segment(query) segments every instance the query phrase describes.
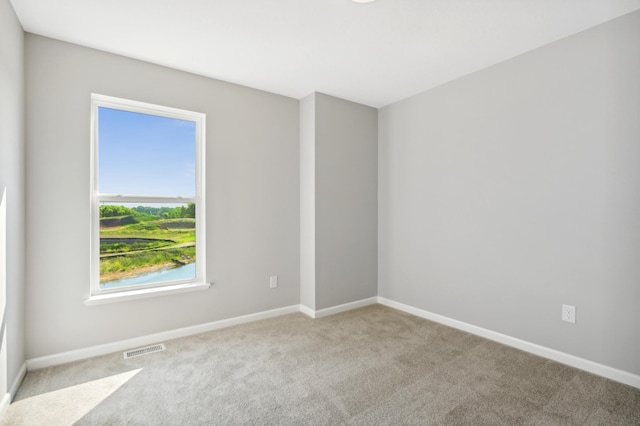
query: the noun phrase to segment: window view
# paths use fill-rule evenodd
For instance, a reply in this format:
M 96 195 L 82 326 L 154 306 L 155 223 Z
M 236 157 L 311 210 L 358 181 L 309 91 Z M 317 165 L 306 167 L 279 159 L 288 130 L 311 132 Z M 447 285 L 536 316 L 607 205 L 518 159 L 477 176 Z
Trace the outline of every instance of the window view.
M 187 280 L 194 279 L 196 255 L 195 244 L 195 205 L 191 203 L 173 207 L 165 205 L 146 203 L 142 205 L 103 203 L 100 207 L 100 285 L 101 289 L 123 287 L 140 284 L 150 284 L 164 281 Z
M 93 244 L 94 260 L 93 294 L 106 293 L 193 281 L 203 276 L 203 269 L 196 260 L 203 250 L 201 224 L 196 221 L 203 207 L 200 184 L 202 171 L 199 163 L 201 152 L 202 114 L 94 95 L 93 125 L 94 145 L 94 184 L 93 203 L 94 240 Z

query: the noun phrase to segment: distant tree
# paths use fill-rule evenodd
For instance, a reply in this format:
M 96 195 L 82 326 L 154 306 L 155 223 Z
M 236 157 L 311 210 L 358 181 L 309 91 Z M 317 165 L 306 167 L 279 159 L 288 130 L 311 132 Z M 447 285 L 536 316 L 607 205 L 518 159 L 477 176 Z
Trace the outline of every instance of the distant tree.
M 189 218 L 195 218 L 196 213 L 195 204 L 193 203 L 188 203 L 184 213 L 182 217 Z
M 132 209 L 127 209 L 121 206 L 103 206 L 106 207 L 118 207 L 123 208 L 129 211 L 129 214 L 124 210 L 118 210 L 118 214 L 109 210 L 109 215 L 114 216 L 133 214 L 137 214 L 167 219 L 172 218 L 195 218 L 196 211 L 194 203 L 189 203 L 185 206 L 171 207 L 161 207 L 139 206 Z M 108 217 L 106 216 L 102 216 L 102 209 L 101 211 L 101 217 Z
M 113 217 L 133 215 L 137 215 L 137 212 L 135 210 L 118 205 L 101 205 L 100 208 L 100 218 L 109 217 Z

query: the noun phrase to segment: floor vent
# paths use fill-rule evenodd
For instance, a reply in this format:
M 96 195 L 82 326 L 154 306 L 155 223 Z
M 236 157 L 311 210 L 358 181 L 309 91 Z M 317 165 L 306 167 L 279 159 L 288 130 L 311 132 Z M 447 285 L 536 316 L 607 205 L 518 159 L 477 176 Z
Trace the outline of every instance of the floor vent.
M 131 350 L 124 352 L 124 359 L 140 356 L 156 352 L 165 350 L 165 344 L 156 344 L 154 345 L 145 347 Z

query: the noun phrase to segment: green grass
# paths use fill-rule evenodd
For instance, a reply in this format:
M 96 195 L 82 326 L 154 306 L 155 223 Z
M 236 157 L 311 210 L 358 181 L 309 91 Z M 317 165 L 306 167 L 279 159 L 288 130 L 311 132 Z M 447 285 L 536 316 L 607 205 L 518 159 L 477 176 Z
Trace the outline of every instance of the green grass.
M 195 247 L 191 246 L 181 248 L 161 250 L 127 254 L 128 255 L 110 257 L 101 259 L 100 264 L 100 271 L 101 275 L 120 272 L 127 272 L 152 266 L 158 265 L 173 264 L 177 266 L 195 262 Z
M 101 238 L 139 238 L 163 240 L 170 240 L 178 244 L 186 243 L 195 241 L 195 219 L 183 218 L 179 219 L 160 219 L 158 220 L 132 224 L 111 228 L 104 228 L 100 230 L 100 234 Z
M 150 250 L 177 244 L 171 240 L 155 240 L 157 239 L 142 241 L 138 241 L 130 243 L 118 241 L 114 242 L 102 239 L 100 245 L 100 254 L 108 254 L 125 253 L 133 251 Z
M 108 226 L 104 226 L 100 230 L 101 243 L 100 248 L 101 257 L 100 262 L 100 269 L 101 279 L 105 274 L 124 273 L 131 273 L 135 275 L 136 270 L 148 271 L 150 267 L 169 264 L 182 265 L 194 262 L 196 254 L 194 245 L 171 248 L 173 246 L 195 243 L 195 219 L 189 218 L 144 220 L 132 223 L 124 217 L 109 218 Z

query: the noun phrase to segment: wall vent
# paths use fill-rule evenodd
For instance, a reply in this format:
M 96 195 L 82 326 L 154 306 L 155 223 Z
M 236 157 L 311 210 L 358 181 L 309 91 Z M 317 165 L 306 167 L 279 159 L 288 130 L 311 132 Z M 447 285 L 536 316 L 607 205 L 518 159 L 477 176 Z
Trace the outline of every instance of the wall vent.
M 131 350 L 124 352 L 124 359 L 126 359 L 144 355 L 156 352 L 165 350 L 165 344 L 156 344 L 149 346 L 145 347 Z

